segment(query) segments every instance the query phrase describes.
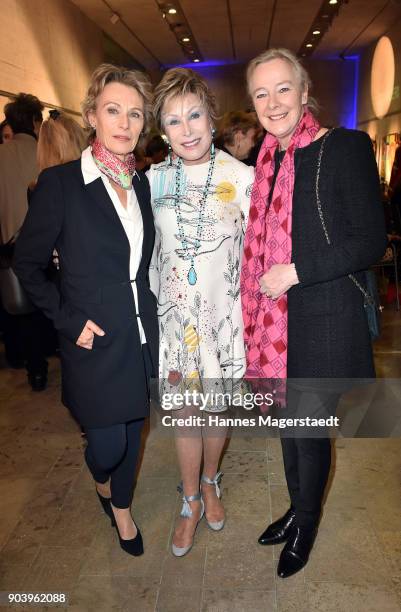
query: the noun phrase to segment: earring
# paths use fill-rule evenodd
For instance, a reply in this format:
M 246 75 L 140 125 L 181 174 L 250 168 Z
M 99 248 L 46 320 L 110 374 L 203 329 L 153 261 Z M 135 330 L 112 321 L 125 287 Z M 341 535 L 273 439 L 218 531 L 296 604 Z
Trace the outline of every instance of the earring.
M 216 132 L 216 129 L 213 127 L 212 126 L 211 133 L 212 137 L 211 148 L 211 155 L 214 156 L 215 154 L 215 145 L 213 140 L 215 136 Z
M 170 142 L 168 142 L 168 147 L 167 164 L 170 167 L 174 166 L 173 165 L 172 152 L 172 148 Z

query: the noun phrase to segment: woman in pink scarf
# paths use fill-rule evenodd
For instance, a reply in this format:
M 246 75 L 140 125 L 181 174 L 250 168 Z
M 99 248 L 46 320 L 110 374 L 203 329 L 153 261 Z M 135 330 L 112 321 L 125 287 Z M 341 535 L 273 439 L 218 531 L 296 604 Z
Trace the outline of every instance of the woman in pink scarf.
M 361 132 L 340 128 L 330 131 L 321 127 L 311 111 L 308 95 L 309 77 L 295 56 L 285 49 L 270 49 L 250 62 L 247 75 L 249 91 L 260 122 L 267 132 L 258 157 L 244 250 L 241 285 L 245 340 L 247 349 L 247 379 L 270 379 L 276 387 L 287 387 L 285 403 L 280 416 L 315 417 L 334 415 L 340 392 L 323 392 L 316 379 L 368 378 L 375 376 L 369 331 L 361 293 L 349 277 L 351 273 L 363 284 L 367 268 L 381 258 L 386 241 L 377 170 L 369 137 Z M 294 427 L 281 437 L 285 470 L 291 505 L 283 517 L 271 524 L 259 538 L 259 543 L 269 545 L 285 542 L 278 566 L 278 575 L 284 578 L 296 573 L 306 564 L 316 536 L 324 491 L 330 469 L 331 445 L 325 428 L 301 434 Z M 314 384 L 306 387 L 294 386 L 294 379 L 314 379 Z

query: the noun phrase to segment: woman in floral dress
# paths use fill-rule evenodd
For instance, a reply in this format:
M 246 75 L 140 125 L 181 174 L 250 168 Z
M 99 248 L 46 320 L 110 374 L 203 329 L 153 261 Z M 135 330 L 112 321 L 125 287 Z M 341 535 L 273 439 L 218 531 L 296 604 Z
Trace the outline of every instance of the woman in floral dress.
M 178 68 L 167 71 L 155 92 L 155 116 L 161 130 L 166 134 L 171 150 L 167 161 L 152 166 L 148 174 L 151 190 L 156 232 L 156 239 L 151 276 L 151 286 L 157 296 L 160 334 L 160 357 L 159 370 L 161 395 L 195 389 L 203 392 L 203 398 L 212 391 L 231 393 L 245 372 L 245 359 L 239 282 L 244 231 L 246 227 L 251 187 L 253 182 L 253 170 L 222 151 L 215 150 L 213 144 L 214 121 L 216 117 L 215 100 L 205 81 L 192 70 Z M 197 524 L 205 512 L 208 525 L 217 532 L 224 526 L 224 511 L 220 498 L 218 466 L 227 431 L 220 427 L 217 435 L 211 435 L 208 428 L 191 428 L 176 433 L 176 445 L 183 483 L 183 509 L 173 537 L 172 552 L 181 557 L 191 549 Z M 195 414 L 199 407 L 176 405 L 182 417 Z M 220 412 L 226 406 L 210 402 L 205 411 Z M 203 474 L 199 476 L 203 454 Z

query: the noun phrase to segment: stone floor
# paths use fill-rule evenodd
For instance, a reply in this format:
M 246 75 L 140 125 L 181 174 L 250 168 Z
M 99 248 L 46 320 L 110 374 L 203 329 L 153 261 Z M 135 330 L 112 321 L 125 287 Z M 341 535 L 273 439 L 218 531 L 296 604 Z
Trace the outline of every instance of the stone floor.
M 189 555 L 181 559 L 174 558 L 169 551 L 169 543 L 180 503 L 176 489 L 178 473 L 172 440 L 148 432 L 135 498 L 133 513 L 143 533 L 146 550 L 144 557 L 132 558 L 120 550 L 116 537 L 94 494 L 93 486 L 83 462 L 82 449 L 84 442 L 79 430 L 59 401 L 59 363 L 55 357 L 51 361 L 48 390 L 34 394 L 27 386 L 25 372 L 0 368 L 0 591 L 63 592 L 69 596 L 69 610 L 83 611 L 188 612 L 395 612 L 401 610 L 401 439 L 338 439 L 333 450 L 335 470 L 316 544 L 307 568 L 294 577 L 283 581 L 277 578 L 275 571 L 280 548 L 263 548 L 256 543 L 257 537 L 271 519 L 278 518 L 287 507 L 288 501 L 278 440 L 246 437 L 231 439 L 222 463 L 224 500 L 227 513 L 227 524 L 221 533 L 212 533 L 202 520 L 196 535 L 195 546 Z M 375 347 L 379 374 L 396 378 L 401 374 L 401 313 L 385 312 L 383 338 Z

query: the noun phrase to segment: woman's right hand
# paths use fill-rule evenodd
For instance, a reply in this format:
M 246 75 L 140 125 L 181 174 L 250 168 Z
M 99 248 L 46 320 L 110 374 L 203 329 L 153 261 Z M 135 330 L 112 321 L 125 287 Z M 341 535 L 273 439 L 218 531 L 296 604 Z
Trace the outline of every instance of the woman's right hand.
M 93 346 L 93 342 L 95 334 L 99 336 L 104 336 L 105 333 L 97 324 L 90 320 L 88 320 L 79 337 L 75 344 L 88 350 L 91 350 Z

